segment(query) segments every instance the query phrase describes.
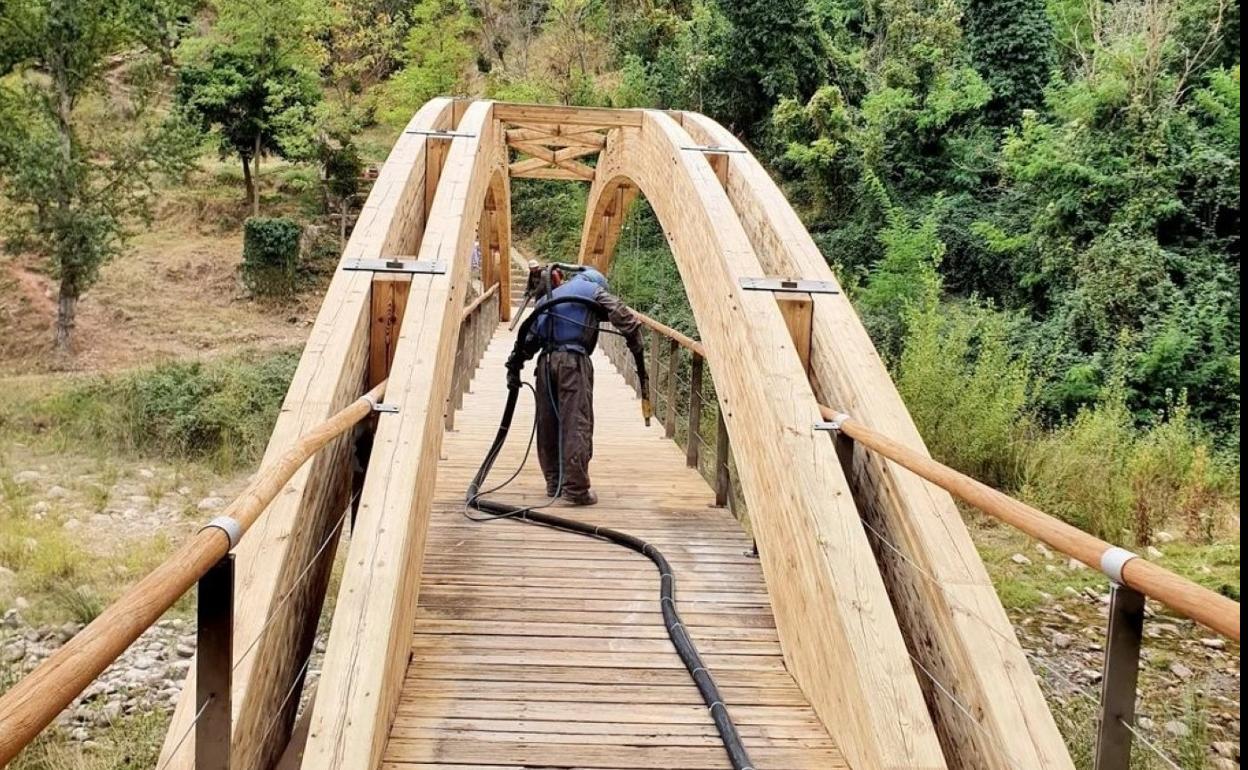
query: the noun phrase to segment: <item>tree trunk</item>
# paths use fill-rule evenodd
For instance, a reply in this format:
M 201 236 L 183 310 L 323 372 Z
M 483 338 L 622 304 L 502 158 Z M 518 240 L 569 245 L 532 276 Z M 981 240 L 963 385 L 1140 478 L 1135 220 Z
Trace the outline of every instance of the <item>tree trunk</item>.
M 79 297 L 79 293 L 75 284 L 67 278 L 62 278 L 58 300 L 58 313 L 56 325 L 56 347 L 58 352 L 68 356 L 72 354 L 71 342 L 73 330 L 76 324 L 76 308 Z
M 258 199 L 254 180 L 251 171 L 250 160 L 250 156 L 242 155 L 242 162 L 246 201 L 253 211 L 253 217 L 258 210 Z
M 255 167 L 255 178 L 253 182 L 253 217 L 258 217 L 260 213 L 258 188 L 259 182 L 258 178 L 259 174 L 261 151 L 261 136 L 258 132 L 254 140 L 254 150 L 253 155 Z

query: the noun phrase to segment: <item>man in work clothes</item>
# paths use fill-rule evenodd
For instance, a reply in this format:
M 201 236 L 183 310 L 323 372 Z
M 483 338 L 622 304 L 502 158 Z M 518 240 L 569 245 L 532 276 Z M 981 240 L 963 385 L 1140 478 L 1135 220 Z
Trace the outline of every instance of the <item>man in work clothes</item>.
M 606 278 L 594 268 L 585 268 L 560 283 L 539 303 L 535 312 L 542 313 L 535 322 L 526 345 L 529 354 L 541 350 L 536 369 L 538 458 L 545 477 L 547 494 L 552 498 L 559 494 L 571 505 L 594 505 L 598 498 L 591 488 L 588 466 L 593 454 L 593 393 L 594 375 L 591 357 L 597 343 L 600 317 L 584 305 L 573 303 L 558 304 L 543 313 L 542 306 L 562 297 L 581 297 L 601 307 L 610 323 L 623 335 L 630 350 L 637 356 L 642 352 L 641 324 L 633 312 L 619 299 L 609 292 Z

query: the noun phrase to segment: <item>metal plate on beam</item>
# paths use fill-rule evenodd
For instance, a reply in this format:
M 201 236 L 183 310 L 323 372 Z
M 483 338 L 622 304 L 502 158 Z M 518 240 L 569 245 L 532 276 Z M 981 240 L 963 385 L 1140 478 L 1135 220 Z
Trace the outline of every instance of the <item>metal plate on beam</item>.
M 410 129 L 403 132 L 406 134 L 421 135 L 429 138 L 440 139 L 467 138 L 476 138 L 477 134 L 450 131 L 446 131 L 419 129 Z
M 778 292 L 785 293 L 837 294 L 840 293 L 835 283 L 828 281 L 798 280 L 771 278 L 742 278 L 740 282 L 741 288 L 745 290 Z
M 748 151 L 738 148 L 732 148 L 716 146 L 685 146 L 680 149 L 687 151 L 701 152 L 707 154 L 744 154 Z
M 414 274 L 446 274 L 446 264 L 442 262 L 435 262 L 412 260 L 384 259 L 348 259 L 343 262 L 342 266 L 343 270 L 366 271 L 385 273 Z
M 379 413 L 399 413 L 400 409 L 397 404 L 379 403 L 373 407 L 373 411 Z

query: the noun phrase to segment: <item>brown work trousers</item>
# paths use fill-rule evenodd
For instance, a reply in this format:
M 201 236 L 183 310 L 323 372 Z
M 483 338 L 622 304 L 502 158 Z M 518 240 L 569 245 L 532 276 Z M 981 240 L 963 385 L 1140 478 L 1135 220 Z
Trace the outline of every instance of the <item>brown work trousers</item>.
M 554 489 L 560 481 L 560 455 L 562 451 L 562 494 L 570 499 L 583 498 L 590 490 L 588 466 L 593 454 L 593 435 L 594 425 L 593 402 L 594 373 L 590 357 L 574 352 L 562 351 L 543 355 L 538 359 L 536 369 L 537 394 L 536 423 L 538 456 L 548 489 Z

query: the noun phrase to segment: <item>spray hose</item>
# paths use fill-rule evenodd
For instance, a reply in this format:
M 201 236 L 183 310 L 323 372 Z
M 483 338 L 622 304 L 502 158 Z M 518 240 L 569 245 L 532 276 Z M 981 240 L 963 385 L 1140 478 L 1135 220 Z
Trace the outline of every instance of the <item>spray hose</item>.
M 508 394 L 496 436 L 466 494 L 466 504 L 494 518 L 510 518 L 614 543 L 630 549 L 650 559 L 658 568 L 660 576 L 660 608 L 667 633 L 706 704 L 734 770 L 755 770 L 718 687 L 681 619 L 675 600 L 676 579 L 672 566 L 657 547 L 635 536 L 612 529 L 554 515 L 529 508 L 515 506 L 480 498 L 481 490 L 509 434 L 520 390 L 520 370 L 523 365 L 523 347 L 536 317 L 563 303 L 582 304 L 601 314 L 601 308 L 590 300 L 578 297 L 555 298 L 539 307 L 521 325 L 515 348 L 508 360 Z M 634 350 L 638 374 L 644 395 L 647 383 L 643 356 Z M 643 396 L 643 415 L 649 425 L 649 400 Z

